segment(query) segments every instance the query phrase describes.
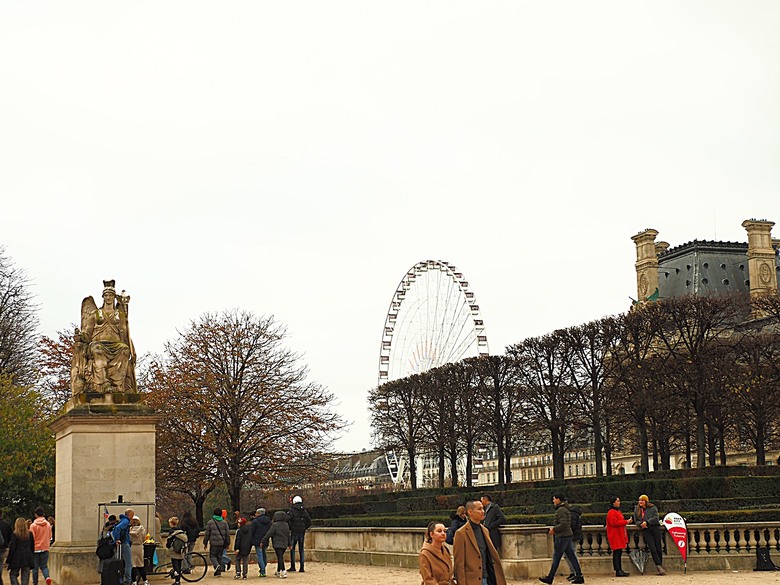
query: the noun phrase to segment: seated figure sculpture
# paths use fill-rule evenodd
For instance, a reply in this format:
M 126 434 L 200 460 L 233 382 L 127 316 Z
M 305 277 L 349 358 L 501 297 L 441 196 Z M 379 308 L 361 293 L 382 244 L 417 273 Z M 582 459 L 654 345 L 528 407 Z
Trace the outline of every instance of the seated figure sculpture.
M 74 347 L 71 371 L 71 386 L 74 395 L 80 392 L 96 393 L 119 392 L 137 392 L 134 368 L 136 357 L 133 345 L 129 335 L 128 318 L 128 306 L 130 298 L 124 291 L 117 297 L 114 280 L 103 280 L 103 304 L 99 309 L 91 296 L 83 299 L 81 314 L 81 328 L 76 330 L 74 336 Z

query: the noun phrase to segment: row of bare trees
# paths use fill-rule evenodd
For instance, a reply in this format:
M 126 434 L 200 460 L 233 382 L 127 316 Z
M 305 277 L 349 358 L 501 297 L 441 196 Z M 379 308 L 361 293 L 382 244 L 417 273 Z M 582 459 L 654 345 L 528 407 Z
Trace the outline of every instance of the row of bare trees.
M 500 483 L 511 482 L 511 458 L 524 451 L 551 452 L 554 478 L 563 478 L 565 454 L 585 442 L 593 447 L 597 475 L 611 474 L 613 452 L 638 451 L 643 471 L 649 469 L 652 455 L 655 469 L 670 469 L 673 453 L 684 452 L 687 463 L 695 460 L 698 467 L 726 463 L 727 450 L 754 449 L 758 465 L 766 464 L 766 451 L 780 441 L 780 298 L 765 298 L 760 308 L 769 318 L 748 319 L 751 308 L 745 295 L 682 297 L 643 305 L 629 312 L 531 338 L 508 347 L 504 355 L 472 358 L 384 384 L 370 392 L 369 405 L 375 442 L 382 447 L 405 452 L 409 462 L 422 453 L 438 454 L 440 486 L 447 475 L 457 478 L 456 461 L 465 453 L 466 481 L 470 483 L 472 463 L 479 443 L 496 447 Z M 412 485 L 417 486 L 416 469 L 411 464 Z

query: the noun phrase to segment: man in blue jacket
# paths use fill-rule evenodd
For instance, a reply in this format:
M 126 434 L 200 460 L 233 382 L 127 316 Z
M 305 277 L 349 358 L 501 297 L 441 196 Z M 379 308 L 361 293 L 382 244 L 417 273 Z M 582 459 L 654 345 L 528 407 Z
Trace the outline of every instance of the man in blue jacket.
M 267 516 L 265 508 L 258 508 L 252 521 L 251 526 L 251 544 L 255 547 L 257 558 L 257 562 L 260 569 L 260 576 L 265 578 L 266 574 L 267 559 L 265 549 L 260 546 L 262 540 L 268 531 L 271 524 L 271 519 Z
M 124 584 L 129 585 L 132 581 L 132 559 L 131 544 L 129 530 L 130 521 L 134 516 L 134 511 L 129 508 L 124 513 L 119 515 L 119 521 L 112 531 L 112 536 L 115 542 L 121 543 L 121 549 L 122 559 L 125 567 Z

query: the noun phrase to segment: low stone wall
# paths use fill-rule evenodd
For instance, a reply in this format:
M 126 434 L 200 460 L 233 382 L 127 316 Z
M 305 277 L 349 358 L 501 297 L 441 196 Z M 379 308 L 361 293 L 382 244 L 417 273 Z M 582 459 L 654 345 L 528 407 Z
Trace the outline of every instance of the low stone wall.
M 317 528 L 309 529 L 306 539 L 306 556 L 316 561 L 416 568 L 418 555 L 423 541 L 424 529 L 404 528 Z M 689 549 L 687 567 L 689 571 L 726 570 L 749 570 L 755 567 L 755 550 L 757 546 L 769 546 L 776 554 L 780 549 L 780 522 L 736 524 L 689 524 Z M 553 544 L 546 526 L 519 525 L 502 528 L 502 561 L 507 577 L 513 579 L 534 578 L 547 573 L 550 567 Z M 576 548 L 584 574 L 612 574 L 612 552 L 608 547 L 604 526 L 585 526 L 583 543 Z M 668 548 L 666 534 L 664 530 L 664 567 L 671 572 L 683 572 L 683 562 L 679 552 L 670 540 Z M 629 527 L 629 550 L 646 548 L 639 530 Z M 623 567 L 630 572 L 638 572 L 624 552 Z M 655 573 L 652 560 L 648 559 L 645 573 Z M 562 575 L 568 574 L 568 567 L 564 561 L 559 571 Z

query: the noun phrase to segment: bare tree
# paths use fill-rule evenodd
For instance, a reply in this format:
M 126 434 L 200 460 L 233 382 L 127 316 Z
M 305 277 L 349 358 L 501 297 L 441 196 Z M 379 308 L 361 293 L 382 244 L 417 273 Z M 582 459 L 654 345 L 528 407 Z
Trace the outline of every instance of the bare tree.
M 425 415 L 430 397 L 425 391 L 420 375 L 413 375 L 385 383 L 370 391 L 368 399 L 373 438 L 375 444 L 382 448 L 390 450 L 403 450 L 407 457 L 410 473 L 410 486 L 412 490 L 417 489 L 416 457 L 430 443 L 425 422 Z
M 33 296 L 29 290 L 29 281 L 25 271 L 15 266 L 6 253 L 5 248 L 0 247 L 0 374 L 12 377 L 15 384 L 22 386 L 32 384 L 35 380 L 37 361 L 37 335 L 38 321 L 36 313 L 37 308 L 33 303 Z
M 331 410 L 335 398 L 321 386 L 307 380 L 307 368 L 300 364 L 300 357 L 282 345 L 286 335 L 285 329 L 270 316 L 258 318 L 248 312 L 234 310 L 216 314 L 205 314 L 188 326 L 175 341 L 166 343 L 163 362 L 150 388 L 152 393 L 169 389 L 171 401 L 178 401 L 185 410 L 179 413 L 190 424 L 182 423 L 181 433 L 188 433 L 208 461 L 215 461 L 218 475 L 225 484 L 234 509 L 240 509 L 241 490 L 246 483 L 275 485 L 296 483 L 323 472 L 316 464 L 316 454 L 329 446 L 334 435 L 345 426 L 342 418 Z

